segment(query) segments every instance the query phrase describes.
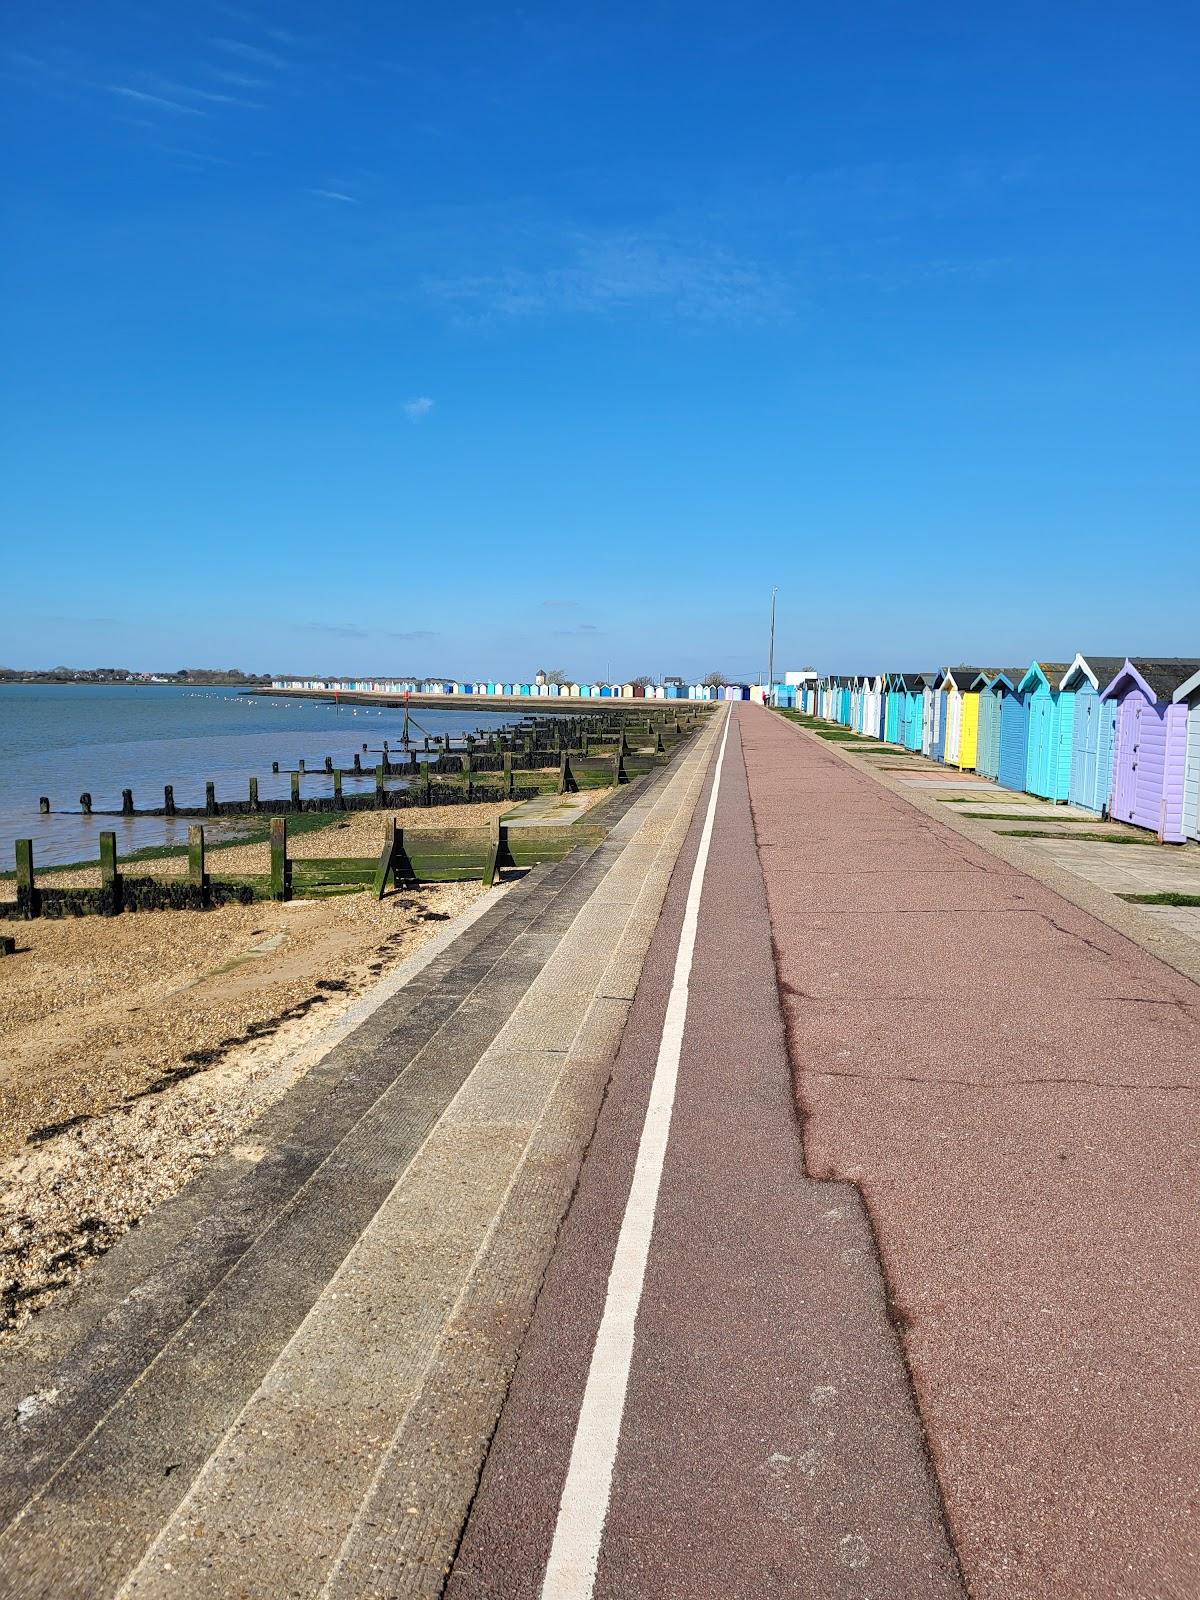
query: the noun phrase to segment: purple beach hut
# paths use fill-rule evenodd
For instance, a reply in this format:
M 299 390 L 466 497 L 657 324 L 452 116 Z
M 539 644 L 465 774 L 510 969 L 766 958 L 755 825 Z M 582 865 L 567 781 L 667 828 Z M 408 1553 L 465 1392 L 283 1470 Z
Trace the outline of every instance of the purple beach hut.
M 1200 662 L 1177 659 L 1153 660 L 1130 657 L 1103 691 L 1102 699 L 1117 701 L 1111 818 L 1149 829 L 1165 842 L 1184 842 L 1183 807 L 1187 737 L 1186 705 L 1171 702 L 1176 689 L 1200 669 Z

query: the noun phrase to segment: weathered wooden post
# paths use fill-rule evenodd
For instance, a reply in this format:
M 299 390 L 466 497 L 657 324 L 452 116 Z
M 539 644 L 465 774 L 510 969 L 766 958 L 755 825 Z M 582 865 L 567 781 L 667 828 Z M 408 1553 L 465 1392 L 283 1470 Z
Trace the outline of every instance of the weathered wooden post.
M 361 757 L 360 753 L 355 752 L 353 756 L 353 768 L 355 773 L 358 774 L 362 772 Z
M 577 792 L 578 786 L 571 769 L 568 751 L 564 749 L 561 753 L 557 793 L 562 794 Z
M 273 816 L 271 820 L 270 845 L 270 895 L 273 900 L 288 901 L 291 895 L 291 876 L 290 863 L 287 856 L 287 819 L 283 816 Z
M 433 784 L 432 763 L 424 763 L 424 782 L 423 801 L 426 806 L 431 806 L 433 802 Z
M 482 887 L 492 887 L 498 874 L 500 855 L 506 841 L 506 832 L 498 816 L 492 819 L 489 828 L 489 843 L 482 874 Z
M 249 807 L 252 812 L 257 812 L 259 808 L 259 801 L 258 780 L 256 776 L 249 777 Z
M 271 768 L 272 774 L 279 774 L 280 770 L 280 766 L 278 760 L 274 760 L 271 764 Z
M 189 825 L 187 842 L 188 858 L 188 883 L 199 890 L 206 898 L 208 886 L 208 876 L 206 870 L 204 829 L 201 824 Z
M 333 760 L 331 756 L 327 755 L 324 760 L 325 772 L 332 774 L 334 769 L 333 764 Z
M 343 778 L 340 769 L 333 772 L 333 796 L 336 809 L 344 809 L 343 786 Z
M 164 813 L 168 816 L 174 816 L 176 813 L 176 807 L 173 790 L 173 785 L 168 784 L 164 786 Z
M 660 728 L 656 735 L 656 754 L 665 754 L 665 747 Z
M 92 815 L 92 797 L 89 792 L 85 792 L 80 795 L 80 804 L 83 815 Z
M 298 811 L 301 807 L 300 774 L 298 771 L 294 771 L 290 774 L 291 784 L 291 803 Z
M 206 781 L 205 790 L 205 801 L 206 811 L 209 816 L 215 816 L 219 814 L 219 808 L 215 793 L 215 783 Z
M 0 957 L 14 955 L 16 952 L 16 941 L 14 937 L 4 935 L 0 937 Z
M 44 815 L 50 813 L 50 802 L 48 796 L 41 796 L 39 799 L 39 812 Z
M 115 831 L 103 831 L 99 836 L 101 886 L 102 896 L 101 906 L 103 915 L 109 916 L 118 914 L 121 910 L 121 879 L 117 867 Z
M 382 899 L 389 879 L 396 870 L 402 858 L 403 844 L 403 830 L 398 828 L 395 817 L 390 817 L 385 823 L 383 845 L 373 884 L 373 888 L 377 899 Z
M 298 772 L 302 774 L 306 771 L 304 758 L 299 758 L 298 763 Z
M 35 918 L 40 915 L 40 894 L 36 887 L 33 858 L 33 842 L 29 839 L 17 839 L 15 845 L 17 904 L 19 913 L 26 918 Z
M 131 789 L 127 788 L 122 790 L 122 802 L 121 811 L 123 816 L 132 816 L 134 813 L 133 793 Z
M 384 768 L 382 764 L 376 766 L 374 770 L 375 782 L 375 803 L 378 808 L 383 808 L 385 800 Z

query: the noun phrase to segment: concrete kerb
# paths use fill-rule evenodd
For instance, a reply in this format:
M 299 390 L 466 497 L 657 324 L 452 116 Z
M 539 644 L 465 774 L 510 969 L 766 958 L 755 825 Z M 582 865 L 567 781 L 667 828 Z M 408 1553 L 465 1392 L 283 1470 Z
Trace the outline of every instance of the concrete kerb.
M 191 1573 L 198 1585 L 229 1577 L 251 1529 L 275 1528 L 277 1536 L 259 1544 L 256 1561 L 273 1569 L 279 1593 L 326 1580 L 322 1593 L 433 1595 L 440 1590 L 553 1244 L 599 1110 L 640 967 L 708 770 L 718 718 L 660 790 L 639 798 L 613 831 L 628 836 L 605 877 L 564 932 L 558 946 L 444 1113 L 127 1583 L 138 1596 L 176 1594 Z
M 838 747 L 837 741 L 827 740 L 785 718 L 780 718 L 796 735 L 810 741 L 891 792 L 917 810 L 969 840 L 1024 875 L 1051 888 L 1056 893 L 1196 983 L 1200 984 L 1200 950 L 1195 941 L 1176 930 L 1166 931 L 1156 918 L 1134 904 L 1117 899 L 1109 892 L 1048 861 L 1044 855 L 1018 839 L 995 834 L 984 820 L 977 822 L 959 815 L 956 807 L 942 804 Z

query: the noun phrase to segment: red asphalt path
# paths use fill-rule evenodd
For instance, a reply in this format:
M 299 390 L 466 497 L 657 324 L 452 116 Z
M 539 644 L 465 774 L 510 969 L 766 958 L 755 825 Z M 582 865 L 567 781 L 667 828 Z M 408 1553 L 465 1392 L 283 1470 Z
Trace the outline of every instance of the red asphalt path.
M 956 1546 L 974 1600 L 1175 1600 L 1200 1595 L 1197 1525 L 1200 1478 L 1200 1123 L 1200 989 L 1110 928 L 921 811 L 777 716 L 747 708 L 739 717 L 810 1173 L 856 1184 L 872 1218 Z
M 963 1595 L 865 1211 L 853 1187 L 806 1178 L 740 738 L 766 716 L 738 708 L 728 742 L 702 896 L 674 1109 L 637 1322 L 627 1394 L 594 1587 L 585 1591 L 605 1600 L 769 1600 L 777 1595 L 827 1600 L 946 1600 Z M 699 806 L 647 958 L 609 1091 L 511 1386 L 446 1592 L 452 1600 L 522 1600 L 541 1591 L 655 1068 L 707 795 Z

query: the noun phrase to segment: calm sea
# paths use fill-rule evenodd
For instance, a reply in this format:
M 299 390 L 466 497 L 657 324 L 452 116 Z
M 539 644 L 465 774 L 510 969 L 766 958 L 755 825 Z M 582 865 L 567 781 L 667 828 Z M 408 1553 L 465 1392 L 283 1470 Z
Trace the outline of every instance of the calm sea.
M 120 807 L 122 788 L 132 788 L 135 805 L 162 805 L 163 785 L 173 783 L 177 806 L 203 805 L 205 781 L 215 781 L 217 798 L 246 798 L 248 777 L 258 776 L 261 799 L 284 798 L 290 792 L 286 771 L 303 758 L 309 767 L 321 767 L 326 755 L 348 768 L 357 749 L 365 766 L 373 766 L 385 738 L 394 746 L 400 741 L 402 710 L 327 705 L 322 702 L 243 694 L 231 689 L 111 685 L 0 685 L 0 869 L 12 870 L 14 839 L 33 838 L 36 864 L 49 865 L 98 858 L 98 832 L 115 829 L 119 852 L 186 840 L 187 819 L 81 817 L 79 794 L 90 791 L 95 809 Z M 416 710 L 413 715 L 430 734 L 459 734 L 512 721 L 512 713 L 485 712 L 466 705 L 462 710 Z M 332 780 L 313 774 L 305 779 L 305 793 L 332 792 Z M 39 815 L 38 799 L 49 796 L 52 814 Z M 276 778 L 270 774 L 274 759 L 284 771 Z

